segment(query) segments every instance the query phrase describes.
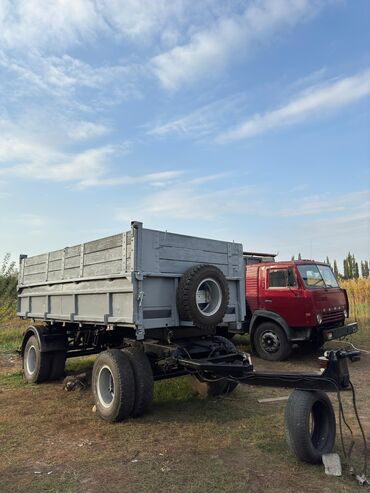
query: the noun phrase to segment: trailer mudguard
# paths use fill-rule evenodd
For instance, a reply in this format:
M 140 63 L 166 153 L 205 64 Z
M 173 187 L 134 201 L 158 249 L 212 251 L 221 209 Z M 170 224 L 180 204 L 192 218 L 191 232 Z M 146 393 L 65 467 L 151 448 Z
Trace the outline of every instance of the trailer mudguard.
M 36 336 L 40 345 L 40 352 L 66 352 L 68 347 L 67 338 L 66 334 L 62 333 L 53 333 L 48 326 L 42 325 L 33 325 L 28 327 L 23 336 L 20 352 L 22 357 L 23 357 L 25 347 L 28 339 L 32 336 Z

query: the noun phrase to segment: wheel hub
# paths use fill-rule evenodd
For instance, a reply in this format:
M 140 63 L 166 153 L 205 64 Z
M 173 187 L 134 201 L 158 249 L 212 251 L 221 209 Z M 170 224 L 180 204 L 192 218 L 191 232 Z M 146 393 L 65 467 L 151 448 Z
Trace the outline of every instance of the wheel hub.
M 279 338 L 276 333 L 275 333 L 271 331 L 267 331 L 262 334 L 261 341 L 262 348 L 267 352 L 272 353 L 274 353 L 278 351 L 280 347 L 280 342 Z
M 196 293 L 196 301 L 198 309 L 203 315 L 209 317 L 215 314 L 219 309 L 221 305 L 222 301 L 222 293 L 221 288 L 218 282 L 214 279 L 210 278 L 206 278 L 200 282 L 197 288 Z
M 108 366 L 104 365 L 100 370 L 97 380 L 97 391 L 98 397 L 102 405 L 106 408 L 110 407 L 113 401 L 114 397 L 114 379 L 111 371 Z

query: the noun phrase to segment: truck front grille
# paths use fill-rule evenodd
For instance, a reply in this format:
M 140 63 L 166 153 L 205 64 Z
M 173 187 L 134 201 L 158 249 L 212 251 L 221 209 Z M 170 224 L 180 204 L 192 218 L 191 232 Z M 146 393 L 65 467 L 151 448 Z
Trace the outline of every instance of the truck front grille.
M 341 311 L 336 311 L 332 312 L 327 312 L 322 314 L 322 323 L 324 324 L 333 323 L 341 321 L 344 321 L 344 313 Z

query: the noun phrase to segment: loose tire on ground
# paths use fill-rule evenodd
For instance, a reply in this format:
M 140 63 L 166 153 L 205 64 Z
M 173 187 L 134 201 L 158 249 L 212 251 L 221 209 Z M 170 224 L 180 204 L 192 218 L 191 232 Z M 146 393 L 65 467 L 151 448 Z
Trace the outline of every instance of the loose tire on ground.
M 310 391 L 296 390 L 290 395 L 285 412 L 285 433 L 288 444 L 292 452 L 302 461 L 314 464 L 321 463 L 323 454 L 329 453 L 332 451 L 335 441 L 336 427 L 335 416 L 332 404 L 326 393 L 319 391 Z
M 51 370 L 51 362 L 50 353 L 46 352 L 41 352 L 38 338 L 34 335 L 29 337 L 26 343 L 23 354 L 23 369 L 25 378 L 28 383 L 42 383 L 49 379 Z
M 131 363 L 129 357 L 123 352 L 117 349 L 112 349 L 100 353 L 96 359 L 93 367 L 92 378 L 92 388 L 97 412 L 99 416 L 108 421 L 115 422 L 121 421 L 129 417 L 133 411 L 135 400 L 135 381 Z
M 141 347 L 132 346 L 124 349 L 124 353 L 128 356 L 132 367 L 135 383 L 135 398 L 133 410 L 131 414 L 132 417 L 138 417 L 144 414 L 149 408 L 152 402 L 154 385 L 153 374 L 151 366 L 148 358 Z
M 227 281 L 221 270 L 212 265 L 201 264 L 192 267 L 184 273 L 179 283 L 177 291 L 177 307 L 181 321 L 192 321 L 198 328 L 205 329 L 215 328 L 223 319 L 228 307 L 229 299 L 229 290 Z
M 273 322 L 264 322 L 259 325 L 255 331 L 253 336 L 254 348 L 260 358 L 271 361 L 281 361 L 287 358 L 291 353 L 292 349 L 292 345 L 288 340 L 284 330 L 277 324 Z
M 226 378 L 221 378 L 217 377 L 212 381 L 208 381 L 204 380 L 201 376 L 193 375 L 189 375 L 189 381 L 194 391 L 201 395 L 206 396 L 217 396 L 230 393 L 234 391 L 238 384 L 238 382 L 230 380 Z M 223 349 L 219 354 L 228 354 L 236 352 L 236 347 L 231 341 L 224 337 L 220 336 L 215 336 L 213 340 L 217 341 L 223 345 Z

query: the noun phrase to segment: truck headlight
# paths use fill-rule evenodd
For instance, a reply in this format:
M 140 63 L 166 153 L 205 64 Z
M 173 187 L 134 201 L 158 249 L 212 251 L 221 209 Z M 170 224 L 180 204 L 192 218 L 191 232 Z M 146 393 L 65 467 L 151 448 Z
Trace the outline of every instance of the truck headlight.
M 344 310 L 344 317 L 347 318 L 348 317 L 348 313 L 347 310 Z
M 322 316 L 321 314 L 317 314 L 316 319 L 317 317 L 317 323 L 320 325 L 322 322 Z

